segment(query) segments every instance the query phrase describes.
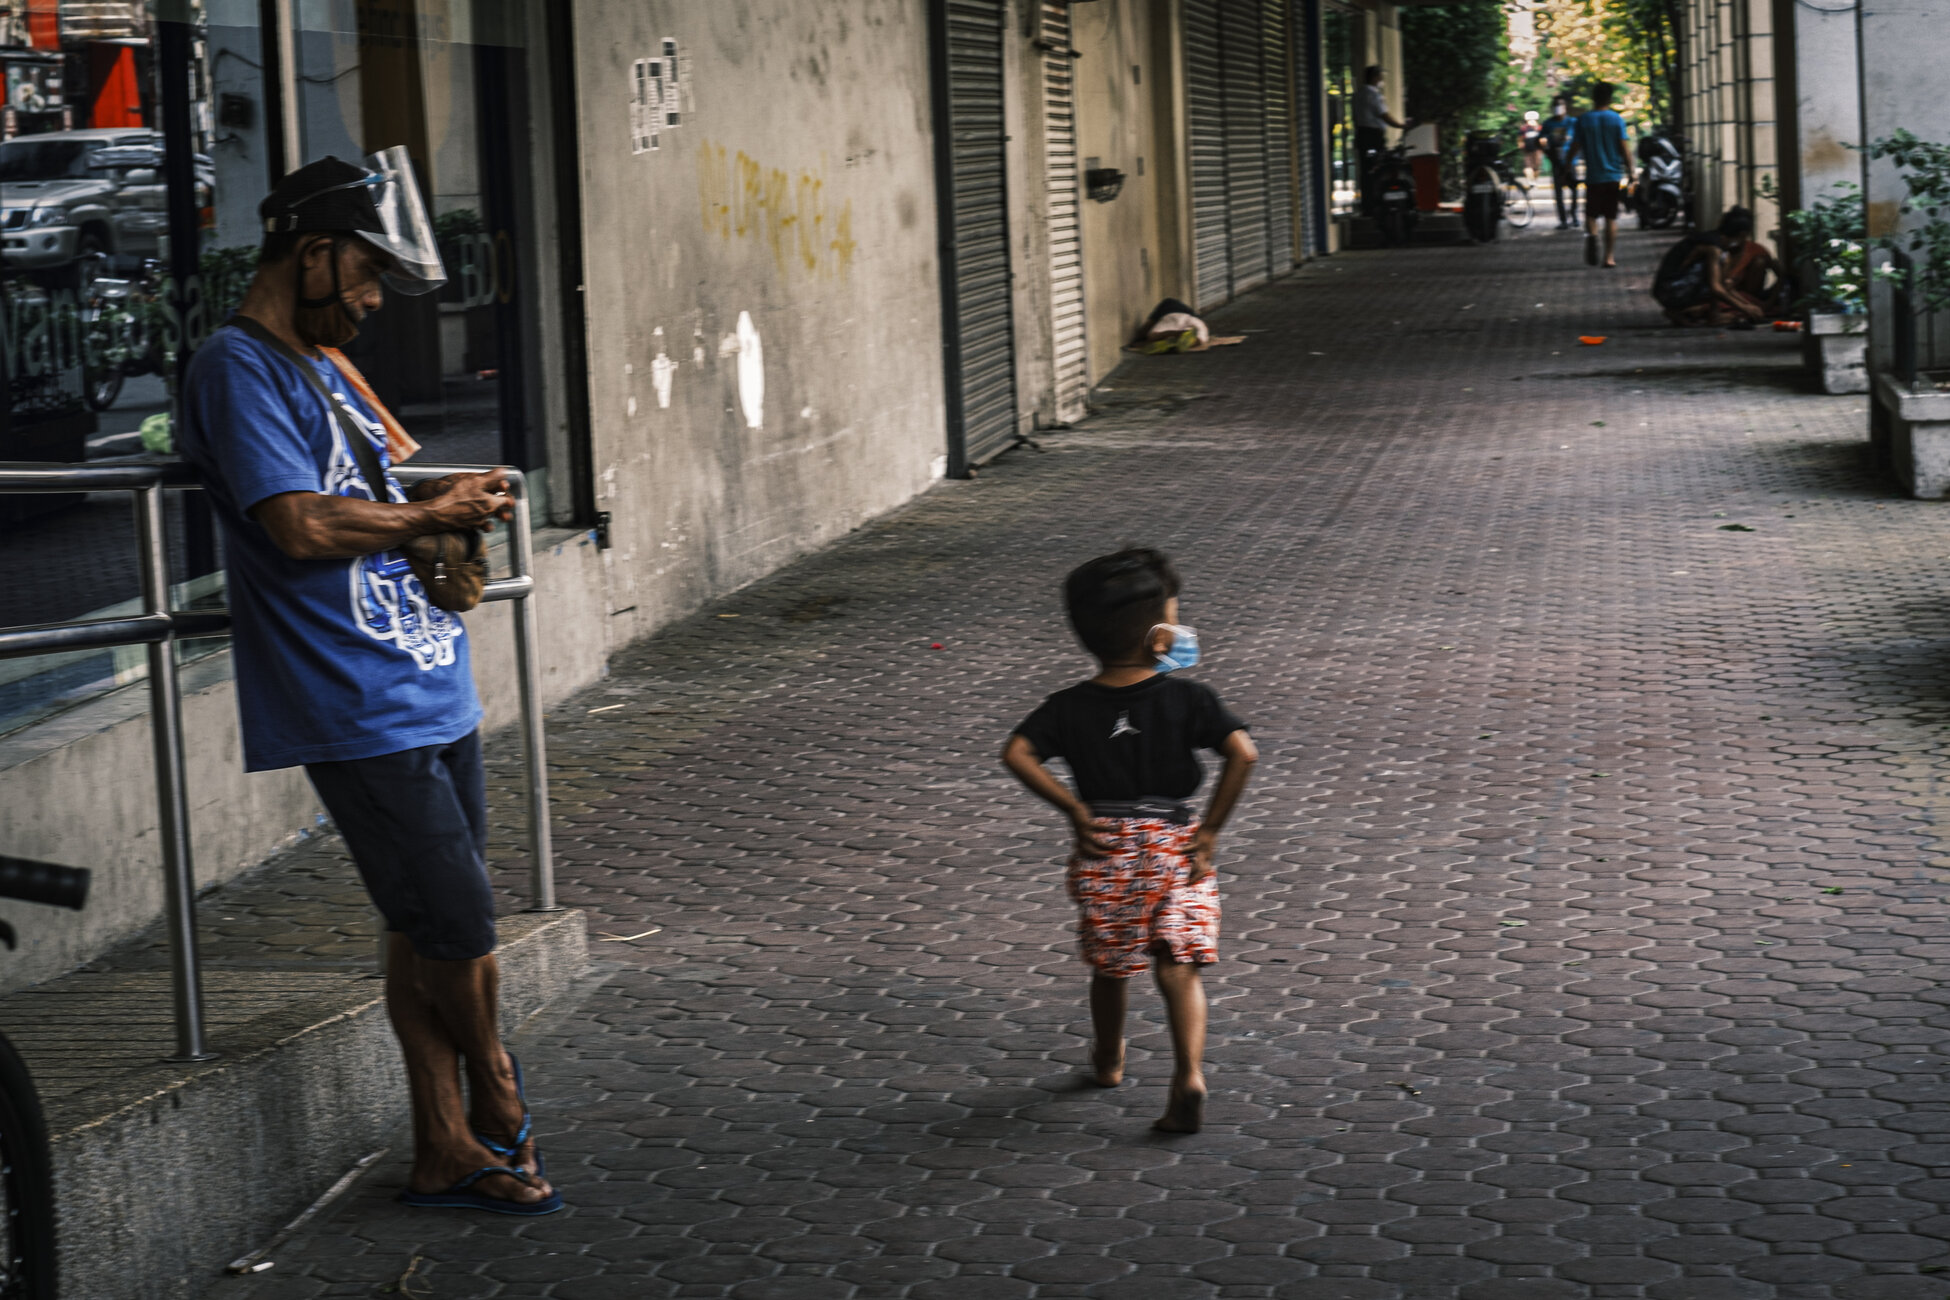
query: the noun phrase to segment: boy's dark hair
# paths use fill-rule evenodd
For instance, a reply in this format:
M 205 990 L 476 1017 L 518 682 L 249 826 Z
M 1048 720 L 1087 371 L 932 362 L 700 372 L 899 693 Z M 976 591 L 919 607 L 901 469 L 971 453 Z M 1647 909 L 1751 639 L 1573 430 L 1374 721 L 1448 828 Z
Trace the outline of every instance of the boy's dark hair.
M 1092 655 L 1107 664 L 1139 654 L 1150 630 L 1165 620 L 1166 603 L 1180 592 L 1180 578 L 1166 555 L 1151 548 L 1130 548 L 1089 561 L 1068 574 L 1064 586 L 1066 608 L 1073 630 Z
M 1615 88 L 1612 83 L 1601 81 L 1593 84 L 1590 93 L 1594 109 L 1603 109 L 1609 106 L 1612 101 L 1615 92 Z
M 1381 79 L 1385 73 L 1382 64 L 1373 64 L 1366 67 L 1363 75 L 1365 83 L 1372 83 Z

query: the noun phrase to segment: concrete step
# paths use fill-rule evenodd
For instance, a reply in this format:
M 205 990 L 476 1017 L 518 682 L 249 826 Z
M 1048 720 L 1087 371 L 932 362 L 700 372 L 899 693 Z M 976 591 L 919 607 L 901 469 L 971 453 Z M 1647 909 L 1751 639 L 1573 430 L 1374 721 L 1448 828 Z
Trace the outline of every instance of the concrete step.
M 223 1265 L 265 1241 L 395 1131 L 407 1116 L 404 1076 L 376 973 L 376 923 L 336 839 L 328 836 L 202 899 L 210 1039 L 219 1059 L 193 1064 L 172 1062 L 171 982 L 160 943 L 151 934 L 80 971 L 0 999 L 0 1028 L 25 1057 L 41 1093 L 53 1143 L 64 1296 L 84 1300 L 188 1300 L 220 1275 Z M 504 1031 L 512 1031 L 563 994 L 588 965 L 584 915 L 507 913 L 499 921 Z

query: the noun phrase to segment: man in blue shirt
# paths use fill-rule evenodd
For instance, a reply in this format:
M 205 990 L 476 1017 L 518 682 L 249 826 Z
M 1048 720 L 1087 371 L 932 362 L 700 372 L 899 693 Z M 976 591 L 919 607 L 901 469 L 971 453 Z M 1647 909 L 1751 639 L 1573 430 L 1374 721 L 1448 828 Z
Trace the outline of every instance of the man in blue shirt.
M 1621 188 L 1631 169 L 1631 156 L 1623 119 L 1609 107 L 1615 93 L 1611 83 L 1597 82 L 1592 89 L 1593 109 L 1579 117 L 1571 142 L 1571 156 L 1582 155 L 1585 161 L 1585 213 L 1587 230 L 1584 249 L 1586 264 L 1599 265 L 1599 222 L 1603 223 L 1602 266 L 1615 267 L 1615 240 Z
M 405 1203 L 537 1214 L 562 1206 L 540 1174 L 516 1064 L 499 1043 L 493 900 L 484 862 L 485 794 L 477 728 L 481 717 L 462 623 L 433 603 L 396 548 L 416 536 L 487 527 L 510 512 L 500 471 L 458 477 L 441 495 L 411 503 L 388 472 L 385 422 L 325 351 L 346 345 L 384 298 L 382 282 L 408 292 L 436 288 L 444 279 L 412 178 L 326 158 L 286 176 L 259 208 L 267 229 L 254 279 L 235 317 L 198 350 L 186 376 L 180 446 L 205 483 L 225 537 L 235 673 L 247 770 L 304 766 L 388 926 L 387 1005 L 408 1068 L 416 1151 Z M 385 489 L 374 491 L 348 438 L 367 439 Z M 397 211 L 408 203 L 426 240 L 414 247 Z

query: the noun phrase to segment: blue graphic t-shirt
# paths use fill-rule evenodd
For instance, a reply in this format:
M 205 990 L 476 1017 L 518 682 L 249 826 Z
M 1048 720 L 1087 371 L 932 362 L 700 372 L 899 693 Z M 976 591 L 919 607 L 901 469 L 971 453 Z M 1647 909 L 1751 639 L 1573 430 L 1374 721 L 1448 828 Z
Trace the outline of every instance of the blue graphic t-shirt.
M 224 327 L 198 350 L 187 373 L 178 446 L 202 477 L 225 535 L 229 603 L 234 616 L 233 653 L 247 771 L 368 757 L 458 740 L 476 728 L 481 717 L 461 618 L 432 604 L 402 556 L 392 551 L 353 559 L 297 560 L 286 555 L 248 512 L 271 495 L 298 491 L 373 498 L 325 400 L 287 357 L 233 327 Z M 383 426 L 329 361 L 309 362 L 366 431 L 387 466 Z M 388 474 L 393 500 L 405 496 Z
M 1594 109 L 1578 118 L 1574 138 L 1586 163 L 1585 180 L 1589 183 L 1621 183 L 1627 178 L 1624 154 L 1625 124 L 1619 114 L 1609 109 Z

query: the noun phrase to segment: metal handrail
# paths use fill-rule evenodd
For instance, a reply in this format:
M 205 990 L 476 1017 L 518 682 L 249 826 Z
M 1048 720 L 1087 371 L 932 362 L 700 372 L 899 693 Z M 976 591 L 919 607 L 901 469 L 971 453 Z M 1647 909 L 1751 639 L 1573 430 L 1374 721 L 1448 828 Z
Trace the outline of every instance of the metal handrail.
M 0 495 L 124 490 L 134 495 L 144 613 L 131 617 L 0 628 L 0 660 L 65 651 L 144 645 L 147 650 L 158 809 L 166 884 L 165 921 L 170 943 L 177 1060 L 210 1060 L 195 923 L 195 879 L 190 838 L 176 641 L 224 634 L 232 626 L 229 610 L 171 611 L 163 492 L 201 487 L 191 467 L 178 462 L 89 465 L 0 462 Z M 483 601 L 516 601 L 514 628 L 533 861 L 533 911 L 560 910 L 555 898 L 536 623 L 531 597 L 534 591 L 531 515 L 525 475 L 506 469 L 514 515 L 510 535 L 510 576 L 486 583 Z M 491 466 L 394 466 L 393 475 L 405 483 Z

